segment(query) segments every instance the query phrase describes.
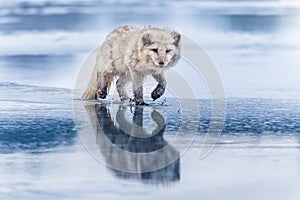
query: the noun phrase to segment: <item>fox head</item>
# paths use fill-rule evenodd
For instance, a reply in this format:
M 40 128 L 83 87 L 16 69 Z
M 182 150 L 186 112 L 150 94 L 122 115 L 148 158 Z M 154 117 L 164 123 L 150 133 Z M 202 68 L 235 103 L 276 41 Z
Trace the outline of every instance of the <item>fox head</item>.
M 145 58 L 150 62 L 151 62 L 156 66 L 160 68 L 163 68 L 171 66 L 179 59 L 180 55 L 180 41 L 181 35 L 178 33 L 174 31 L 169 31 L 162 29 L 150 29 L 145 33 L 143 34 L 141 38 L 142 48 L 142 54 L 147 57 Z

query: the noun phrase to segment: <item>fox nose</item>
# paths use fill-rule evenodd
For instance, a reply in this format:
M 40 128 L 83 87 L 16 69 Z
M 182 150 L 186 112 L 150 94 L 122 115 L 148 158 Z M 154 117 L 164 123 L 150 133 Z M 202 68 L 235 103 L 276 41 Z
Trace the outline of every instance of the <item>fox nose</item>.
M 163 66 L 164 64 L 164 62 L 163 61 L 159 61 L 159 65 Z

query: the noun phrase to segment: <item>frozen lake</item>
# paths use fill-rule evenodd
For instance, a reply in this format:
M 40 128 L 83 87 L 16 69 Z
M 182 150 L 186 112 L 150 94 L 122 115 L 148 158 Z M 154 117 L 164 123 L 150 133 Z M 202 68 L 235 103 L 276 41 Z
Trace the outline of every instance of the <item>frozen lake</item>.
M 300 82 L 299 78 L 300 32 L 300 3 L 292 0 L 240 1 L 150 1 L 146 2 L 134 1 L 72 1 L 56 0 L 52 1 L 40 0 L 2 0 L 0 11 L 0 188 L 0 199 L 10 200 L 21 199 L 123 199 L 180 199 L 185 198 L 222 199 L 298 199 L 300 195 L 299 189 L 300 179 Z M 97 161 L 85 148 L 77 133 L 74 120 L 72 106 L 73 89 L 80 67 L 91 51 L 101 43 L 109 32 L 116 27 L 124 24 L 149 25 L 172 28 L 191 38 L 204 48 L 215 64 L 223 80 L 227 99 L 227 114 L 222 134 L 217 144 L 209 156 L 202 160 L 198 159 L 200 147 L 208 127 L 210 114 L 210 101 L 207 97 L 207 91 L 199 94 L 200 120 L 194 117 L 199 114 L 197 110 L 189 108 L 190 115 L 186 120 L 198 125 L 195 141 L 185 153 L 165 168 L 151 172 L 139 173 L 129 173 L 111 169 Z M 104 135 L 117 146 L 129 151 L 140 152 L 149 151 L 172 142 L 174 135 L 180 125 L 180 108 L 175 99 L 164 97 L 159 102 L 141 110 L 108 102 L 101 104 L 94 102 L 89 103 L 90 109 L 81 103 L 83 113 L 108 128 Z M 151 124 L 150 115 L 154 113 L 165 121 L 165 129 L 153 140 L 132 140 L 116 128 L 118 114 L 122 113 L 124 108 L 128 117 L 137 123 Z M 102 133 L 90 131 L 86 136 L 106 159 L 112 162 L 120 155 L 105 148 L 105 144 L 99 141 Z M 192 80 L 195 88 L 202 88 L 203 80 Z M 177 155 L 177 149 L 170 149 L 170 155 Z M 181 62 L 175 67 L 182 68 L 187 63 Z M 83 123 L 79 126 L 85 128 L 89 124 Z
M 230 98 L 227 101 L 227 115 L 224 129 L 220 139 L 211 153 L 205 159 L 199 160 L 199 154 L 200 146 L 207 130 L 210 115 L 209 100 L 200 100 L 201 112 L 199 122 L 194 116 L 199 111 L 190 109 L 190 116 L 187 120 L 194 123 L 198 123 L 199 129 L 193 144 L 183 155 L 174 162 L 162 169 L 144 173 L 127 173 L 112 169 L 102 164 L 92 157 L 83 146 L 76 133 L 72 113 L 72 94 L 71 90 L 11 84 L 1 84 L 0 147 L 1 158 L 0 167 L 0 189 L 1 199 L 81 199 L 85 198 L 94 199 L 102 198 L 119 199 L 126 197 L 133 199 L 171 198 L 176 199 L 202 197 L 208 199 L 286 199 L 297 199 L 299 195 L 300 139 L 300 129 L 299 116 L 300 106 L 298 100 L 288 99 Z M 177 104 L 171 99 L 166 99 L 165 105 L 157 106 L 158 111 L 166 110 L 166 115 L 162 115 L 165 121 L 166 128 L 152 140 L 139 141 L 130 137 L 124 133 L 116 132 L 112 120 L 118 116 L 118 104 L 96 104 L 96 110 L 90 112 L 98 114 L 97 118 L 104 129 L 104 133 L 85 132 L 82 137 L 87 137 L 97 147 L 94 153 L 101 152 L 107 162 L 117 162 L 109 159 L 119 157 L 118 153 L 111 150 L 109 146 L 101 141 L 105 136 L 118 147 L 136 152 L 151 151 L 172 141 L 180 125 L 179 114 L 175 109 Z M 148 112 L 152 111 L 154 106 L 144 108 L 144 123 L 149 124 Z M 175 156 L 177 150 L 173 149 L 169 156 Z M 138 164 L 130 160 L 124 160 L 130 164 Z M 95 103 L 88 103 L 91 108 L 95 107 Z M 83 128 L 88 124 L 82 124 Z

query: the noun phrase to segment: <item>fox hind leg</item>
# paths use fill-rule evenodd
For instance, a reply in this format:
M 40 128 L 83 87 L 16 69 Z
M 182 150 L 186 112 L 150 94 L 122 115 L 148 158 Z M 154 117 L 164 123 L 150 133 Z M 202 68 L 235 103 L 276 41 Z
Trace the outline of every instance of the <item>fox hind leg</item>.
M 124 101 L 129 99 L 128 95 L 126 91 L 126 88 L 125 87 L 129 79 L 128 78 L 126 74 L 124 74 L 120 75 L 120 76 L 116 83 L 116 88 L 117 90 L 121 101 Z
M 107 95 L 108 91 L 108 84 L 106 80 L 106 75 L 100 72 L 98 72 L 97 75 L 97 90 L 96 94 L 97 98 L 105 99 Z

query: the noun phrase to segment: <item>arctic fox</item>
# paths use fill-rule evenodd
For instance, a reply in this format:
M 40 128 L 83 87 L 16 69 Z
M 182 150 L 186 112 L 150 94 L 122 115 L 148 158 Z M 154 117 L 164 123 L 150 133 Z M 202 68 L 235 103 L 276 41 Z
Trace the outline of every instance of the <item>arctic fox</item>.
M 83 99 L 91 99 L 106 98 L 109 89 L 113 80 L 117 76 L 116 88 L 120 97 L 121 101 L 128 100 L 129 98 L 126 92 L 125 86 L 130 80 L 132 84 L 134 96 L 134 101 L 136 105 L 147 105 L 143 99 L 143 81 L 146 75 L 152 75 L 158 84 L 151 94 L 152 99 L 155 100 L 164 94 L 166 86 L 166 81 L 164 75 L 164 70 L 174 65 L 180 59 L 180 41 L 181 35 L 177 32 L 165 29 L 148 27 L 141 28 L 133 26 L 121 26 L 110 33 L 100 48 L 98 52 L 95 66 L 93 70 L 91 79 L 86 90 L 82 96 Z

